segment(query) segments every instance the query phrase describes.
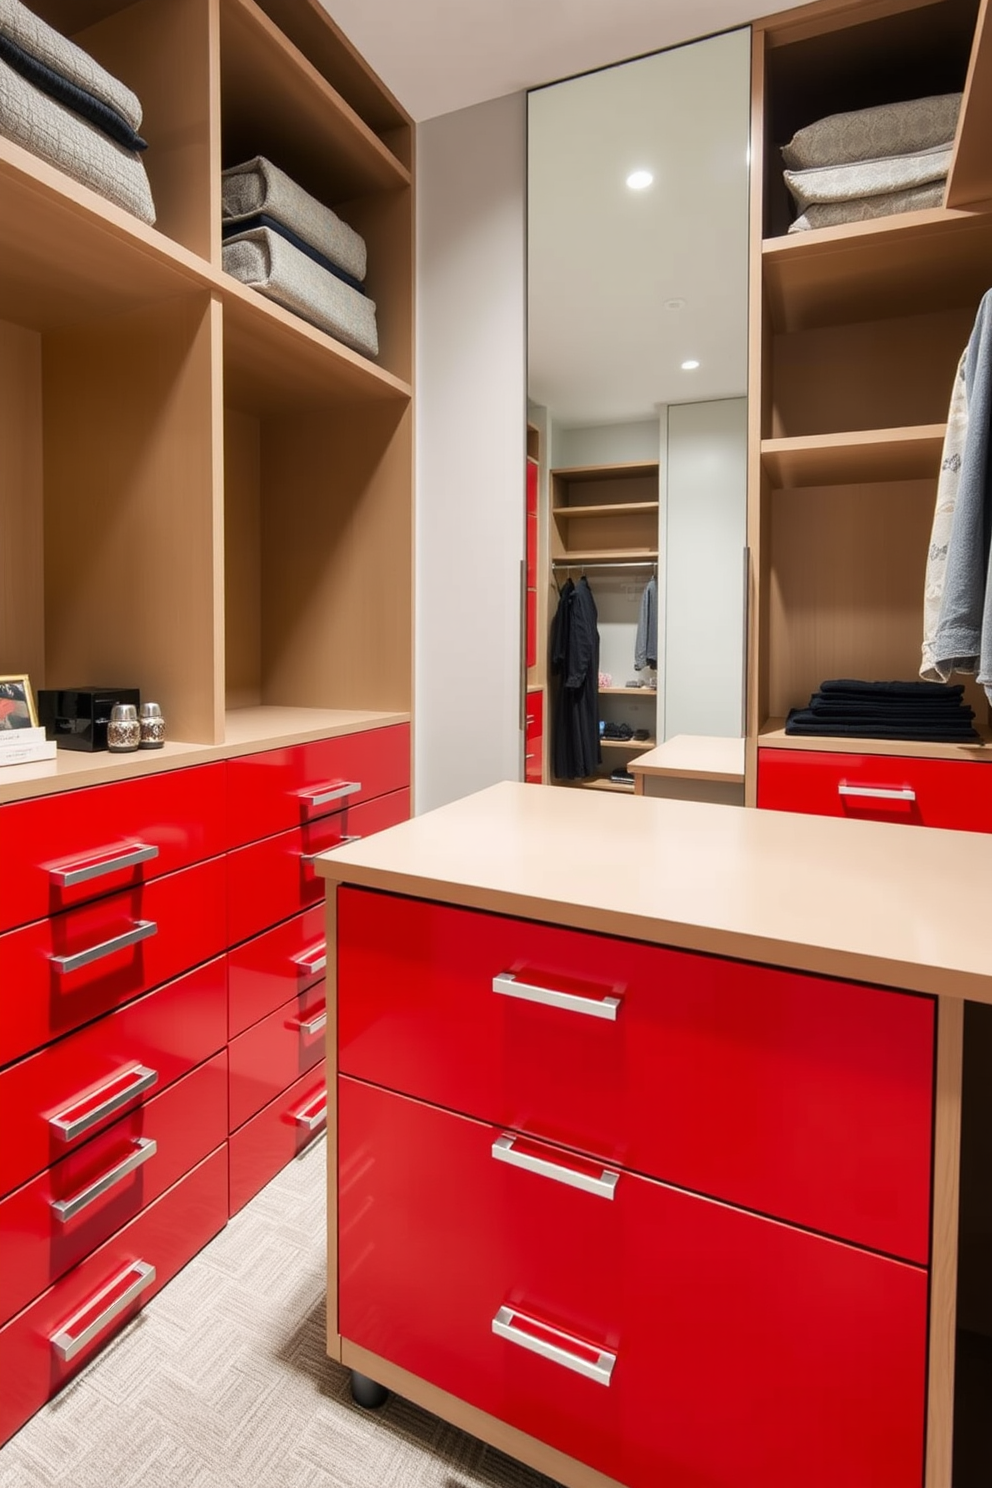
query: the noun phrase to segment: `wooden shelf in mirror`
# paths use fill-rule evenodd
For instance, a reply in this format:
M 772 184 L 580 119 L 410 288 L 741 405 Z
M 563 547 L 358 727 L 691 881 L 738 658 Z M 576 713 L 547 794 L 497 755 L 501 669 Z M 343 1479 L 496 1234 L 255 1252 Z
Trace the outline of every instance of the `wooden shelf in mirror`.
M 578 505 L 557 507 L 552 508 L 552 513 L 555 517 L 564 519 L 579 518 L 603 518 L 654 513 L 659 512 L 659 503 L 648 501 L 584 506 Z
M 763 440 L 761 446 L 762 465 L 774 488 L 816 487 L 855 482 L 889 481 L 927 478 L 938 474 L 946 427 L 943 423 L 910 428 L 870 430 L 792 438 Z
M 598 562 L 615 564 L 620 568 L 624 563 L 642 561 L 646 563 L 658 560 L 658 549 L 602 549 L 577 552 L 566 551 L 555 557 L 555 563 L 560 567 L 580 567 L 586 563 Z
M 657 697 L 657 689 L 650 688 L 605 687 L 601 686 L 597 689 L 599 696 L 622 696 L 635 698 L 640 697 Z
M 569 482 L 600 482 L 618 479 L 636 479 L 648 476 L 657 476 L 659 471 L 658 461 L 652 462 L 624 462 L 606 465 L 555 468 L 550 473 L 553 479 L 558 479 Z
M 946 207 L 959 208 L 976 203 L 992 201 L 992 154 L 988 148 L 992 135 L 992 22 L 988 0 L 982 0 L 959 119 L 953 159 L 945 199 Z
M 785 719 L 769 718 L 760 729 L 757 742 L 759 748 L 779 748 L 834 753 L 865 754 L 962 760 L 971 760 L 992 765 L 992 730 L 975 722 L 982 742 L 957 744 L 944 742 L 908 741 L 825 735 L 821 737 L 795 736 L 787 735 L 784 730 Z
M 613 781 L 607 777 L 597 777 L 590 779 L 573 782 L 560 782 L 558 783 L 574 786 L 578 788 L 585 789 L 616 792 L 621 793 L 634 794 L 635 789 L 633 781 L 626 783 Z
M 649 751 L 657 747 L 657 740 L 652 738 L 645 740 L 616 740 L 601 738 L 600 742 L 601 748 L 615 749 L 641 753 Z

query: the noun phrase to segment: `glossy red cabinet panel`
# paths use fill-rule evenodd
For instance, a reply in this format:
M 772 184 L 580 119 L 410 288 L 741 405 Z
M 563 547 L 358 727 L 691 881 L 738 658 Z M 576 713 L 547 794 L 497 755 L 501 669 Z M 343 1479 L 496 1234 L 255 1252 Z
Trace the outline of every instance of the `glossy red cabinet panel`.
M 0 1193 L 7 1192 L 85 1143 L 140 1102 L 151 1099 L 198 1064 L 226 1047 L 226 963 L 222 956 L 0 1072 Z M 83 1106 L 84 1129 L 78 1136 L 64 1135 L 50 1121 Z M 157 1078 L 128 1100 L 126 1094 L 128 1073 L 144 1068 Z M 107 1114 L 98 1115 L 102 1098 Z
M 233 1038 L 318 980 L 323 979 L 326 948 L 323 904 L 320 904 L 235 947 L 228 956 L 229 1012 L 229 1036 Z
M 935 1003 L 925 998 L 346 887 L 338 891 L 338 1035 L 340 1071 L 578 1149 L 681 1186 L 923 1263 L 928 1256 Z M 550 993 L 566 1006 L 530 1000 Z
M 230 1130 L 234 1131 L 325 1057 L 326 996 L 324 982 L 319 982 L 232 1040 L 229 1047 L 230 1061 L 229 1110 Z
M 410 811 L 409 790 L 401 790 L 320 818 L 306 826 L 287 831 L 229 853 L 227 860 L 228 904 L 228 932 L 232 946 L 313 905 L 324 904 L 324 880 L 316 873 L 312 857 L 350 840 L 367 836 L 408 819 Z
M 0 1442 L 5 1440 L 74 1374 L 104 1347 L 108 1340 L 225 1225 L 227 1216 L 226 1189 L 227 1150 L 222 1146 L 0 1330 L 0 1378 L 5 1383 L 0 1395 Z M 72 1350 L 68 1339 L 105 1317 L 107 1321 L 71 1359 L 62 1359 L 52 1337 L 59 1339 L 62 1350 Z M 118 1314 L 111 1316 L 114 1304 L 140 1287 L 140 1292 Z M 154 1278 L 147 1274 L 146 1267 L 154 1268 Z
M 227 1133 L 227 1055 L 225 1051 L 203 1064 L 12 1193 L 0 1203 L 0 1325 L 14 1315 L 225 1141 Z
M 235 1132 L 229 1139 L 230 1185 L 230 1214 L 235 1214 L 315 1137 L 326 1129 L 326 1076 L 322 1059 L 318 1064 Z
M 622 1172 L 611 1200 L 493 1158 L 495 1128 L 344 1078 L 339 1089 L 340 1219 L 340 1323 L 343 1336 L 633 1488 L 867 1488 L 906 1488 L 921 1483 L 926 1359 L 926 1272 Z M 607 1384 L 531 1350 L 553 1341 L 574 1364 L 610 1374 Z M 545 1148 L 540 1156 L 561 1174 L 584 1171 L 572 1153 Z M 510 1329 L 510 1339 L 493 1331 L 494 1319 Z
M 526 509 L 528 516 L 537 514 L 538 505 L 539 464 L 536 460 L 528 459 L 526 465 Z
M 295 827 L 339 808 L 345 802 L 355 805 L 369 798 L 410 787 L 410 726 L 397 725 L 234 758 L 226 762 L 229 846 L 234 847 Z M 335 799 L 333 792 L 349 785 L 359 788 Z
M 527 692 L 526 699 L 525 757 L 525 782 L 541 784 L 543 771 L 543 727 L 544 697 L 542 692 Z
M 759 808 L 979 832 L 992 832 L 992 766 L 973 762 L 766 748 L 759 750 L 757 803 Z
M 0 833 L 4 845 L 0 860 L 0 930 L 36 920 L 97 897 L 139 884 L 225 851 L 224 765 L 211 764 L 75 791 L 70 791 L 0 806 Z
M 0 954 L 5 988 L 17 987 L 17 998 L 7 997 L 0 1027 L 0 1064 L 12 1060 L 217 955 L 225 948 L 225 858 L 215 858 L 132 889 L 109 896 L 0 936 Z M 65 958 L 83 957 L 92 950 L 101 952 L 99 958 L 74 970 Z

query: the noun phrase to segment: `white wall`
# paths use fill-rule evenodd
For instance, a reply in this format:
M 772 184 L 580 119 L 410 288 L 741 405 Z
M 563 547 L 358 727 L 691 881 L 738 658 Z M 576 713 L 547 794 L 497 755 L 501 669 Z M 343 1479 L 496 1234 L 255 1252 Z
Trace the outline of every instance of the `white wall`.
M 656 461 L 659 457 L 659 423 L 657 418 L 623 423 L 570 427 L 555 426 L 555 465 L 569 467 L 642 461 Z
M 523 557 L 526 399 L 525 274 L 526 95 L 516 94 L 422 123 L 417 129 L 417 252 L 418 256 L 416 672 L 415 687 L 415 783 L 417 812 L 424 812 L 500 780 L 520 778 L 520 562 Z

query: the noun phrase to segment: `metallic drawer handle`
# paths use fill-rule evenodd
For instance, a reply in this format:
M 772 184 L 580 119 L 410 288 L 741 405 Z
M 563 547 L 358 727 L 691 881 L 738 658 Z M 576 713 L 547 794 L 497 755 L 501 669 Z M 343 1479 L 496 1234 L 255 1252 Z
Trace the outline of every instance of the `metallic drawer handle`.
M 327 958 L 326 951 L 326 942 L 299 957 L 294 959 L 293 963 L 297 969 L 298 975 L 312 976 L 325 971 Z
M 88 1304 L 65 1323 L 61 1329 L 49 1337 L 52 1347 L 60 1359 L 69 1362 L 133 1301 L 155 1281 L 156 1271 L 154 1266 L 142 1261 L 135 1261 L 102 1289 Z M 110 1299 L 102 1311 L 77 1333 L 73 1330 L 84 1322 L 105 1299 Z M 130 1282 L 122 1292 L 118 1290 L 125 1282 Z
M 300 797 L 309 807 L 314 808 L 332 802 L 360 792 L 362 788 L 362 782 L 355 782 L 337 781 L 318 788 L 315 792 L 305 791 L 300 793 Z
M 49 1124 L 63 1141 L 70 1142 L 122 1107 L 135 1097 L 152 1087 L 158 1081 L 158 1071 L 138 1065 L 115 1076 L 103 1086 L 89 1095 L 78 1099 L 71 1106 L 49 1120 Z
M 327 1092 L 325 1088 L 305 1106 L 295 1113 L 293 1119 L 297 1124 L 305 1127 L 312 1133 L 318 1130 L 326 1124 L 327 1114 Z
M 617 1355 L 608 1351 L 592 1349 L 566 1334 L 537 1321 L 507 1306 L 502 1306 L 492 1322 L 492 1332 L 506 1340 L 604 1385 L 609 1386 Z M 540 1330 L 540 1334 L 531 1333 L 517 1324 L 517 1320 Z M 550 1334 L 555 1339 L 562 1339 L 561 1343 L 554 1342 L 541 1334 Z M 585 1349 L 596 1358 L 586 1356 Z
M 109 940 L 72 955 L 50 957 L 50 963 L 58 974 L 68 974 L 89 965 L 118 951 L 134 945 L 156 934 L 158 929 L 157 923 L 153 921 L 137 921 L 130 930 Z
M 840 796 L 846 796 L 898 801 L 916 801 L 916 796 L 915 790 L 911 788 L 898 788 L 866 787 L 856 786 L 840 783 L 837 788 Z
M 60 887 L 71 887 L 138 864 L 157 858 L 160 850 L 157 845 L 138 844 L 112 856 L 80 862 L 66 868 L 50 867 L 48 873 L 53 882 Z
M 138 1138 L 133 1145 L 134 1149 L 131 1154 L 88 1186 L 69 1199 L 51 1202 L 51 1207 L 57 1218 L 63 1223 L 67 1222 L 141 1166 L 157 1153 L 157 1144 L 154 1139 Z
M 321 849 L 321 853 L 330 852 L 341 846 L 354 842 L 363 840 L 361 834 L 343 835 L 337 842 L 330 844 L 327 848 Z M 315 863 L 318 854 L 300 854 L 300 861 L 304 866 L 309 867 Z
M 298 1021 L 297 1026 L 302 1034 L 306 1036 L 311 1036 L 321 1031 L 326 1027 L 327 1019 L 327 1013 L 325 1007 L 312 1019 L 308 1021 Z
M 520 999 L 560 1008 L 615 1022 L 622 999 L 611 995 L 598 1000 L 517 981 L 513 973 L 505 972 L 493 977 L 492 988 L 494 992 Z
M 494 1159 L 610 1200 L 614 1198 L 619 1173 L 604 1168 L 599 1178 L 515 1149 L 513 1144 L 520 1138 L 511 1134 L 504 1134 L 492 1144 L 492 1155 Z

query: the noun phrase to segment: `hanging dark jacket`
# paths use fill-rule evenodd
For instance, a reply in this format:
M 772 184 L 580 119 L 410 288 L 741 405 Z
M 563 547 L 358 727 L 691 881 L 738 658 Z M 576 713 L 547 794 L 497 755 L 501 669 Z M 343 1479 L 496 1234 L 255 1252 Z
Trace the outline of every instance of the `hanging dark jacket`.
M 552 718 L 552 758 L 554 774 L 558 779 L 583 779 L 595 774 L 602 759 L 599 742 L 599 713 L 598 692 L 599 652 L 598 617 L 595 602 L 587 580 L 583 577 L 577 586 L 569 578 L 562 589 L 550 636 L 552 674 L 556 681 Z

